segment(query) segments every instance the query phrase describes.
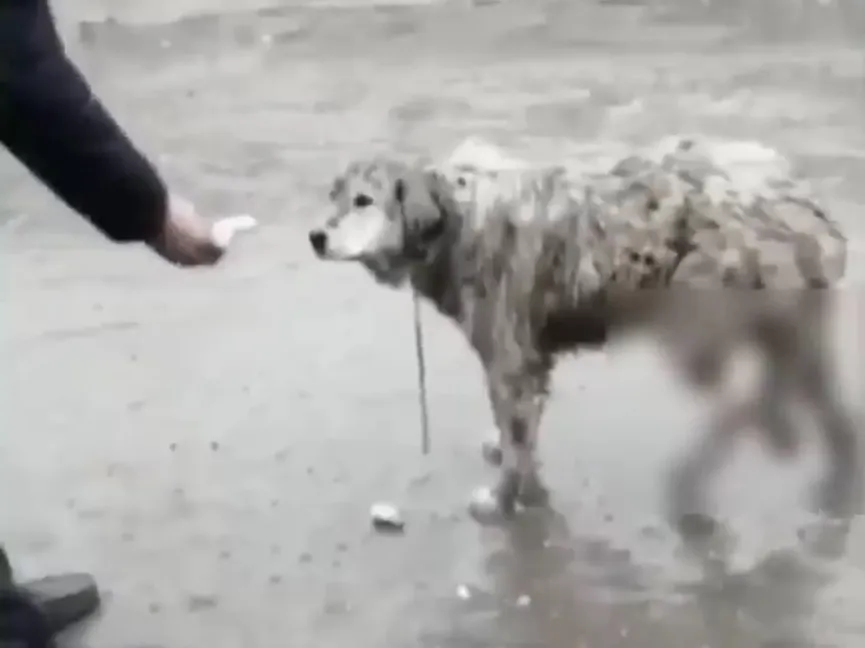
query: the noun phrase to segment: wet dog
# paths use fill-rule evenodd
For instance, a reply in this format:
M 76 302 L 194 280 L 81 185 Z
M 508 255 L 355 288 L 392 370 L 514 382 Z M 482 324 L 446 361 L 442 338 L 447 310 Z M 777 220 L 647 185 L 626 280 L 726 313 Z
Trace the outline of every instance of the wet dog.
M 705 486 L 740 431 L 757 426 L 778 453 L 794 452 L 798 435 L 788 409 L 795 398 L 803 399 L 817 417 L 828 449 L 829 465 L 819 504 L 830 513 L 842 514 L 855 489 L 857 432 L 833 384 L 834 371 L 826 348 L 832 289 L 845 273 L 847 242 L 838 227 L 786 173 L 757 174 L 729 160 L 714 145 L 682 139 L 650 155 L 633 155 L 598 173 L 569 173 L 565 168 L 495 168 L 468 162 L 423 169 L 381 157 L 352 163 L 334 180 L 330 193 L 334 213 L 308 237 L 319 258 L 359 262 L 382 284 L 396 288 L 408 283 L 462 329 L 482 362 L 501 448 L 487 457 L 502 467 L 496 487 L 477 491 L 470 504 L 473 515 L 482 522 L 508 519 L 517 507 L 543 504 L 548 494 L 539 476 L 535 457 L 538 429 L 554 364 L 561 353 L 602 346 L 619 334 L 641 330 L 655 333 L 689 382 L 719 396 L 707 431 L 671 473 L 670 511 L 679 525 L 711 523 L 702 498 Z M 720 397 L 720 385 L 729 353 L 746 344 L 759 351 L 767 370 L 758 390 L 732 403 Z

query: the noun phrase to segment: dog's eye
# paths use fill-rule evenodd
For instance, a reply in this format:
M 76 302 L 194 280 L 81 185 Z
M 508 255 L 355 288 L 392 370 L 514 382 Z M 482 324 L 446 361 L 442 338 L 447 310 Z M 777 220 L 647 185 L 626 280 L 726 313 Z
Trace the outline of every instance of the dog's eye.
M 373 201 L 371 197 L 365 194 L 359 194 L 355 196 L 353 203 L 356 208 L 364 208 L 369 206 L 373 204 Z
M 467 182 L 465 178 L 463 177 L 458 177 L 456 181 L 457 186 L 461 188 L 465 188 L 467 186 Z

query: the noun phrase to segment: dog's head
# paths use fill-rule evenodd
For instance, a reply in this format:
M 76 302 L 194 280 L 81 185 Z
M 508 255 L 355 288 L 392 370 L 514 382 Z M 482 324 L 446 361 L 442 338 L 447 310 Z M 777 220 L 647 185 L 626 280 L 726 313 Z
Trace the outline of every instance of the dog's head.
M 318 257 L 326 260 L 355 261 L 363 263 L 378 281 L 394 286 L 402 284 L 407 278 L 412 265 L 426 260 L 431 249 L 445 231 L 450 195 L 445 179 L 438 173 L 379 158 L 355 162 L 334 179 L 329 196 L 334 211 L 322 225 L 310 231 L 309 240 Z

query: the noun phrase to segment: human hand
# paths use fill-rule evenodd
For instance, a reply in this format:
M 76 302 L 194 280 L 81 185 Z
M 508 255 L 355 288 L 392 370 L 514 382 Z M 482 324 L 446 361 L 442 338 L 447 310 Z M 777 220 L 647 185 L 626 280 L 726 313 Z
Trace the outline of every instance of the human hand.
M 165 221 L 161 233 L 147 244 L 162 258 L 178 266 L 189 267 L 215 264 L 221 259 L 237 233 L 254 228 L 258 224 L 252 216 L 244 215 L 227 217 L 211 222 L 199 215 L 192 204 L 177 196 L 172 195 L 169 200 Z

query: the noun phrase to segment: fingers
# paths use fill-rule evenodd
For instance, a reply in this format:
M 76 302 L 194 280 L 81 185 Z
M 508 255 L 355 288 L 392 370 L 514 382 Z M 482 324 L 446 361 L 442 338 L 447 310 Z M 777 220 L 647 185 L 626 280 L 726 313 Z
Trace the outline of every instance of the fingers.
M 189 203 L 173 198 L 163 233 L 149 245 L 164 259 L 178 266 L 184 267 L 207 266 L 216 264 L 227 251 L 234 238 L 238 233 L 250 230 L 257 226 L 257 220 L 249 215 L 238 215 L 223 218 L 211 223 L 200 216 Z

